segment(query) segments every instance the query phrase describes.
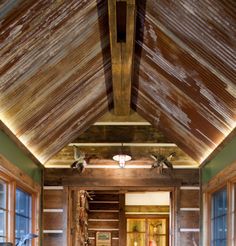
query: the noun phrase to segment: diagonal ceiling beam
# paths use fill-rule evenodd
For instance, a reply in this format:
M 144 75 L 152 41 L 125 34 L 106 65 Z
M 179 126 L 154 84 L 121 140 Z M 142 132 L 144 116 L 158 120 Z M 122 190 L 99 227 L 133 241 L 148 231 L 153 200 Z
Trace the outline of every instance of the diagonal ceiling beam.
M 131 97 L 131 89 L 133 69 L 134 37 L 135 39 L 135 21 L 136 17 L 135 10 L 135 0 L 117 1 L 119 0 L 108 0 L 109 29 L 110 37 L 110 43 L 112 66 L 112 74 L 113 90 L 114 112 L 117 115 L 129 115 L 130 111 Z

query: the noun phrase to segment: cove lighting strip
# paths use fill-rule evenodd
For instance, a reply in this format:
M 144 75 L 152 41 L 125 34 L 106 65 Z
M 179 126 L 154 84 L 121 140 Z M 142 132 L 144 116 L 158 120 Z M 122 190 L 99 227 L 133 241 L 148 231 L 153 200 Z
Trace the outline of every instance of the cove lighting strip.
M 103 126 L 109 125 L 114 126 L 145 126 L 149 125 L 147 126 L 152 125 L 148 122 L 131 122 L 133 121 L 128 122 L 124 122 L 120 121 L 122 122 L 97 122 L 92 125 Z
M 87 164 L 86 169 L 119 169 L 121 168 L 117 165 L 88 165 Z M 152 165 L 126 165 L 124 169 L 151 169 Z M 183 165 L 179 165 L 177 166 L 173 166 L 174 169 L 197 169 L 200 168 L 196 165 L 189 166 Z M 45 165 L 45 168 L 70 168 L 70 165 L 53 165 L 47 164 L 49 165 Z
M 88 146 L 95 147 L 110 147 L 108 146 L 115 147 L 119 147 L 123 145 L 125 148 L 125 146 L 134 147 L 146 147 L 144 146 L 151 147 L 177 147 L 177 145 L 173 143 L 71 143 L 67 146 L 77 146 L 84 147 Z

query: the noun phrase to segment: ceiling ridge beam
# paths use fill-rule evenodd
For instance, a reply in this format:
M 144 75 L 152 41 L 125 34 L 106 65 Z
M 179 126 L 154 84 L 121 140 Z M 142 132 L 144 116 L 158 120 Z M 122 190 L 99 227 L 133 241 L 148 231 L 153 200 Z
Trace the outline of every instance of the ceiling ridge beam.
M 114 111 L 116 115 L 129 115 L 131 108 L 131 89 L 133 69 L 133 65 L 134 47 L 136 11 L 135 8 L 135 0 L 120 1 L 112 0 L 108 0 L 109 31 L 110 37 L 111 60 L 112 66 L 112 75 L 113 91 Z M 125 10 L 125 15 L 126 23 L 122 23 L 126 26 L 123 31 L 124 37 L 119 37 L 118 29 L 117 16 L 118 11 L 117 4 L 121 5 L 122 2 L 122 8 L 120 8 L 120 12 Z M 121 38 L 124 40 L 118 40 Z

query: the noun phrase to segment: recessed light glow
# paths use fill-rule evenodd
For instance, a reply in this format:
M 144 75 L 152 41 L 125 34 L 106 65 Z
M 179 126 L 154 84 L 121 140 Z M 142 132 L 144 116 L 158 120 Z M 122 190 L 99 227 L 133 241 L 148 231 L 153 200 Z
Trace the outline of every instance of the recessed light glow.
M 212 148 L 210 148 L 206 151 L 204 155 L 201 159 L 200 161 L 201 165 L 206 159 L 207 161 L 207 157 L 208 159 L 209 157 L 218 147 L 230 134 L 235 128 L 236 126 L 236 122 L 234 126 L 230 131 L 225 132 L 227 131 L 225 131 L 224 137 L 219 140 L 218 143 L 219 144 L 216 144 L 215 148 L 210 149 Z
M 43 163 L 43 159 L 38 155 L 37 154 L 35 150 L 34 151 L 32 147 L 29 147 L 28 143 L 28 139 L 27 139 L 23 136 L 18 137 L 16 133 L 17 131 L 11 122 L 2 114 L 0 114 L 0 119 L 3 123 L 16 137 L 28 150 L 40 163 Z

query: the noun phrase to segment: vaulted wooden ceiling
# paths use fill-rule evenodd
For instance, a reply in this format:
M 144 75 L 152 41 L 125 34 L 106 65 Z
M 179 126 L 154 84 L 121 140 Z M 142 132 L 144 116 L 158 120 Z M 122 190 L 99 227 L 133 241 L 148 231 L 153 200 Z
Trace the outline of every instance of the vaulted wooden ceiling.
M 113 108 L 113 96 L 117 91 L 114 85 L 114 63 L 124 73 L 117 80 L 128 79 L 126 72 L 132 72 L 131 91 L 130 97 L 132 108 L 196 161 L 200 163 L 219 145 L 236 126 L 236 2 L 229 0 L 175 1 L 137 0 L 135 24 L 133 28 L 134 42 L 134 52 L 127 51 L 133 58 L 131 63 L 127 63 L 130 69 L 122 68 L 124 62 L 116 63 L 110 49 L 109 23 L 108 8 L 108 1 L 96 0 L 44 0 L 38 1 L 6 0 L 0 2 L 0 118 L 3 123 L 30 151 L 42 164 L 84 132 L 106 112 Z M 127 1 L 127 5 L 136 3 L 133 1 Z M 133 36 L 127 36 L 131 41 Z

